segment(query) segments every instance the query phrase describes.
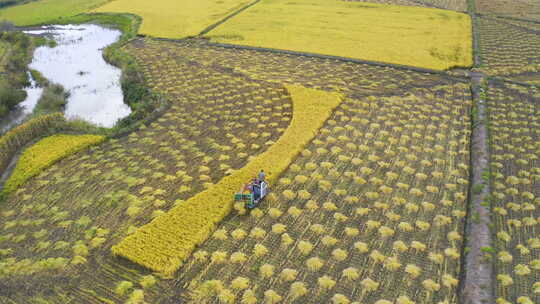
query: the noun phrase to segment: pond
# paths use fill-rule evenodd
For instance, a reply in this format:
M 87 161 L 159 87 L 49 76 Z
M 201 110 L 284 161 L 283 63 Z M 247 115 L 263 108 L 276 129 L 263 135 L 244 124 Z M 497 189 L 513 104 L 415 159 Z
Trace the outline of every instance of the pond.
M 91 24 L 84 24 L 80 25 L 51 25 L 25 31 L 26 34 L 44 36 L 56 40 L 56 47 L 41 46 L 36 49 L 29 68 L 39 71 L 50 82 L 60 84 L 69 94 L 65 110 L 66 118 L 80 118 L 104 127 L 112 127 L 120 119 L 130 114 L 131 110 L 124 102 L 120 82 L 121 70 L 107 63 L 103 57 L 103 49 L 117 41 L 121 35 L 120 31 Z M 31 79 L 31 86 L 25 88 L 28 97 L 0 123 L 0 132 L 4 132 L 23 121 L 31 113 L 41 96 L 43 89 L 36 86 L 35 81 Z
M 65 111 L 66 117 L 71 118 L 77 117 L 105 127 L 111 127 L 120 119 L 130 114 L 131 110 L 123 101 L 123 95 L 120 84 L 121 70 L 105 62 L 102 52 L 104 48 L 117 41 L 121 35 L 120 31 L 89 24 L 81 25 L 61 25 L 44 27 L 38 30 L 25 31 L 29 34 L 47 35 L 53 38 L 58 46 L 52 47 L 43 46 L 36 49 L 30 67 L 38 71 L 51 82 L 61 84 L 69 94 Z

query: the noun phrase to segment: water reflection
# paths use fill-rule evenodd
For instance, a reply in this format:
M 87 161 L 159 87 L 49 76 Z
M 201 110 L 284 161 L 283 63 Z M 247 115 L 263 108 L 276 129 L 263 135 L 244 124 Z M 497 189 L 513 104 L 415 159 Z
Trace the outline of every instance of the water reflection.
M 123 101 L 123 96 L 120 84 L 121 70 L 105 62 L 102 56 L 102 50 L 109 45 L 117 41 L 121 35 L 120 31 L 101 27 L 96 25 L 66 25 L 45 27 L 39 30 L 26 31 L 30 34 L 44 34 L 52 37 L 57 42 L 57 46 L 53 48 L 45 46 L 36 49 L 30 68 L 37 70 L 50 81 L 61 85 L 70 93 L 64 114 L 69 118 L 78 117 L 105 127 L 112 127 L 119 119 L 128 115 L 132 111 Z

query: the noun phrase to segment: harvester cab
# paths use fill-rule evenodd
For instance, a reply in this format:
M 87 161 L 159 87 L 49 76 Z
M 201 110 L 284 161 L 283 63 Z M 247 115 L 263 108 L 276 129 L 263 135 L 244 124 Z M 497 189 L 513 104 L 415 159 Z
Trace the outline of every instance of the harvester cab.
M 240 191 L 235 194 L 235 202 L 244 202 L 246 209 L 250 210 L 256 208 L 264 197 L 266 196 L 269 190 L 268 184 L 265 180 L 254 179 L 250 182 L 245 184 L 240 190 Z

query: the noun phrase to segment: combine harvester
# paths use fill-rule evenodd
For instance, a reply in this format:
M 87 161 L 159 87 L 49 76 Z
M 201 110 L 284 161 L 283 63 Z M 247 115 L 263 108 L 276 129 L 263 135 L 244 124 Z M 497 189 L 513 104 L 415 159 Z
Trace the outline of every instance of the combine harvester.
M 263 180 L 255 178 L 250 182 L 246 183 L 234 197 L 236 202 L 244 202 L 246 210 L 251 210 L 257 207 L 267 194 L 269 190 L 267 182 Z

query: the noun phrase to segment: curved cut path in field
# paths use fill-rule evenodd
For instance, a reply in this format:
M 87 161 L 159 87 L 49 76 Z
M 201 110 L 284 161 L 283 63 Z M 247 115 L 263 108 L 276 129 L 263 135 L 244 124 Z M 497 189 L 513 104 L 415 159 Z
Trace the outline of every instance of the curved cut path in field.
M 242 168 L 233 172 L 214 185 L 192 197 L 146 225 L 141 227 L 112 248 L 113 253 L 126 258 L 134 262 L 161 274 L 170 275 L 177 271 L 186 259 L 188 259 L 195 247 L 206 240 L 217 226 L 233 209 L 233 198 L 238 191 L 262 169 L 266 169 L 266 180 L 272 186 L 277 180 L 278 176 L 282 173 L 319 131 L 319 129 L 342 100 L 342 96 L 338 94 L 296 86 L 285 86 L 292 99 L 293 107 L 293 117 L 290 124 L 281 137 L 264 152 L 257 156 Z M 247 212 L 241 203 L 237 208 L 242 213 Z

